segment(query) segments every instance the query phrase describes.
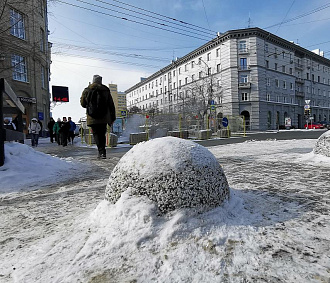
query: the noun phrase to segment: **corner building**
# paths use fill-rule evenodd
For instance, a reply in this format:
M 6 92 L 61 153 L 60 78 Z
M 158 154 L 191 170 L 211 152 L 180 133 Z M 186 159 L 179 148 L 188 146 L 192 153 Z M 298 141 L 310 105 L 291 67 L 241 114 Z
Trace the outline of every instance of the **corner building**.
M 27 127 L 33 117 L 39 118 L 42 122 L 45 129 L 49 120 L 50 112 L 50 93 L 49 88 L 50 66 L 50 51 L 51 45 L 48 41 L 47 0 L 33 0 L 19 1 L 10 0 L 6 1 L 2 1 L 0 5 L 0 36 L 0 77 L 5 78 L 24 106 L 26 110 L 23 120 L 26 133 Z
M 144 111 L 155 109 L 163 113 L 179 113 L 184 110 L 185 103 L 192 99 L 200 99 L 205 100 L 207 105 L 214 104 L 217 117 L 241 115 L 245 117 L 246 126 L 248 130 L 264 130 L 277 129 L 284 126 L 286 118 L 291 118 L 292 124 L 295 128 L 303 128 L 306 120 L 304 116 L 304 106 L 308 103 L 310 107 L 310 114 L 314 121 L 330 121 L 330 60 L 325 58 L 320 50 L 311 51 L 259 28 L 249 28 L 228 31 L 181 58 L 176 59 L 169 65 L 133 86 L 126 91 L 128 110 L 135 106 Z

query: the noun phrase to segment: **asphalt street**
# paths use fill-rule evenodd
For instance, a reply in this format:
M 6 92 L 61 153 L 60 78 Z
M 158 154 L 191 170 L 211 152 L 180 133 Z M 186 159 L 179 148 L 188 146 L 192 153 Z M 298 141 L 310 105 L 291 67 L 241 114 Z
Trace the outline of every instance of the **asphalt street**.
M 282 131 L 252 132 L 248 132 L 245 137 L 243 136 L 233 136 L 230 138 L 215 138 L 207 140 L 193 140 L 196 142 L 206 147 L 228 144 L 239 143 L 252 140 L 281 140 L 304 139 L 317 139 L 327 130 L 284 130 Z M 81 159 L 82 156 L 87 157 L 97 157 L 97 149 L 94 147 L 84 147 L 68 145 L 67 147 L 58 146 L 56 143 L 51 144 L 45 141 L 41 143 L 36 149 L 43 152 L 47 154 L 55 155 L 59 157 L 70 157 L 78 159 Z M 108 158 L 113 157 L 117 158 L 121 158 L 132 146 L 124 143 L 120 143 L 117 147 L 109 148 L 106 149 Z M 28 139 L 27 143 L 28 145 L 30 141 Z M 80 138 L 76 138 L 76 142 L 77 140 Z

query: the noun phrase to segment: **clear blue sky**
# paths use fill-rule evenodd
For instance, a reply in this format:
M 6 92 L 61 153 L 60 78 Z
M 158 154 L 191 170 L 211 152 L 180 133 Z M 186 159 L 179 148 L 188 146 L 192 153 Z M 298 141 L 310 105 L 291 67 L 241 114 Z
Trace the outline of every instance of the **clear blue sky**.
M 330 58 L 330 1 L 320 0 L 258 0 L 254 1 L 230 0 L 141 0 L 137 1 L 129 0 L 62 0 L 49 5 L 49 41 L 53 43 L 51 71 L 51 85 L 69 86 L 70 102 L 55 106 L 53 110 L 53 118 L 72 116 L 76 122 L 85 115 L 85 110 L 80 107 L 79 99 L 82 91 L 92 79 L 93 74 L 102 75 L 104 84 L 114 83 L 118 85 L 118 90 L 122 92 L 140 81 L 140 77 L 147 77 L 167 65 L 176 57 L 181 57 L 215 37 L 217 32 L 225 32 L 229 30 L 251 27 L 259 27 L 310 50 L 319 48 L 325 52 L 325 57 Z M 159 25 L 160 22 L 166 25 Z

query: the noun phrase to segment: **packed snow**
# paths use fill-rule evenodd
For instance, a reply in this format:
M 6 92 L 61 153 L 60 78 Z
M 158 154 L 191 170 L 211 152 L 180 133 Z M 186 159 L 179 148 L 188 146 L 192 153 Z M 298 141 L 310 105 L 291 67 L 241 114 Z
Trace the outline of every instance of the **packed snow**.
M 0 167 L 1 214 L 0 229 L 0 282 L 309 282 L 329 282 L 330 272 L 330 219 L 329 214 L 330 158 L 313 152 L 316 140 L 291 140 L 285 141 L 269 140 L 217 146 L 209 149 L 222 165 L 230 187 L 230 199 L 220 206 L 203 213 L 194 212 L 188 208 L 176 210 L 164 215 L 157 215 L 157 205 L 145 197 L 132 196 L 129 190 L 123 192 L 121 197 L 114 205 L 103 199 L 107 181 L 111 171 L 119 160 L 118 156 L 102 161 L 88 161 L 91 157 L 78 157 L 74 159 L 52 157 L 20 144 L 15 143 L 5 144 L 6 160 L 5 166 Z M 75 176 L 74 181 L 67 179 L 60 183 L 55 182 L 55 176 L 72 176 L 72 169 Z
M 229 198 L 229 189 L 227 180 L 221 166 L 212 153 L 203 146 L 191 141 L 173 137 L 162 137 L 143 142 L 136 145 L 123 156 L 114 169 L 111 174 L 105 192 L 105 198 L 113 204 L 120 198 L 122 193 L 131 187 L 131 194 L 136 195 L 146 196 L 157 204 L 160 213 L 164 213 L 173 210 L 186 207 L 206 209 L 220 205 L 225 200 Z

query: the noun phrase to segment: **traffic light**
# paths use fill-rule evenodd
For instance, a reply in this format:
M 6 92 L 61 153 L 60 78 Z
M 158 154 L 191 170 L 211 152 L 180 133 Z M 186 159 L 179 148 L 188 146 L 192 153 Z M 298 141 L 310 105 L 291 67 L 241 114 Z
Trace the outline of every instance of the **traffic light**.
M 306 116 L 310 116 L 310 109 L 305 109 L 304 112 L 305 117 Z

